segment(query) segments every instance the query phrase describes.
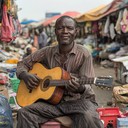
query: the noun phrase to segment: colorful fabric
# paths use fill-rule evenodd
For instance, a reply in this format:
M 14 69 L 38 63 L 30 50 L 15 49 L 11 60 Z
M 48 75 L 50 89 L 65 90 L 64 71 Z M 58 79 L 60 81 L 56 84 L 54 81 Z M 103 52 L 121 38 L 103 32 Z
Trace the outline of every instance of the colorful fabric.
M 112 13 L 118 10 L 122 9 L 126 7 L 128 7 L 128 0 L 114 0 L 114 1 L 107 5 L 104 5 L 100 6 L 97 8 L 93 10 L 83 14 L 76 18 L 77 21 L 80 22 L 91 21 L 95 21 L 100 19 L 110 14 L 111 13 Z

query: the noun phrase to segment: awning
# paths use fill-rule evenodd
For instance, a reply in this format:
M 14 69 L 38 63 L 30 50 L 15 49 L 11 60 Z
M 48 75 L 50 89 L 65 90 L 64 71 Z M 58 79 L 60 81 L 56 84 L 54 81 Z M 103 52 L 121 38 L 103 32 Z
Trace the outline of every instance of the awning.
M 44 19 L 37 22 L 33 22 L 26 25 L 31 28 L 36 28 L 40 26 L 42 26 L 42 24 L 44 21 Z
M 66 12 L 62 14 L 54 16 L 49 19 L 48 19 L 42 23 L 44 24 L 42 25 L 46 26 L 54 22 L 60 17 L 65 15 L 70 16 L 73 18 L 77 17 L 77 16 L 81 14 L 78 12 L 73 11 L 69 11 L 67 12 Z
M 114 0 L 114 1 L 107 5 L 103 5 L 98 7 L 98 8 L 92 10 L 79 16 L 75 18 L 78 22 L 93 21 L 99 20 L 100 19 L 116 11 L 126 7 L 128 6 L 128 0 Z
M 57 20 L 61 15 L 58 15 L 54 16 L 48 19 L 43 22 L 43 26 L 46 26 Z
M 26 21 L 23 21 L 19 24 L 27 25 L 25 24 L 29 24 L 35 22 L 39 22 L 35 20 L 24 20 Z

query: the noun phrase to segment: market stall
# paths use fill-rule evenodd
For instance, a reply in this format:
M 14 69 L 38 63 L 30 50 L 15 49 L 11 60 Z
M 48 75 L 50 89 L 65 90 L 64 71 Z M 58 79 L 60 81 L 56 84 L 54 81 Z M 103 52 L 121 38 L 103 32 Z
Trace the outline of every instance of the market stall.
M 15 100 L 16 92 L 18 87 L 19 81 L 16 76 L 16 69 L 18 61 L 22 58 L 21 57 L 20 50 L 13 45 L 13 43 L 20 34 L 21 30 L 21 27 L 19 22 L 17 13 L 18 9 L 18 7 L 15 1 L 13 0 L 1 0 L 0 5 L 0 33 L 1 31 L 0 38 L 0 95 L 4 95 L 8 100 L 12 109 L 18 109 L 18 105 L 16 103 L 16 98 Z
M 75 18 L 79 24 L 84 24 L 83 27 L 83 35 L 80 37 L 84 39 L 83 40 L 82 44 L 84 44 L 88 45 L 87 48 L 89 47 L 90 48 L 91 46 L 91 49 L 93 57 L 99 60 L 109 60 L 119 57 L 127 55 L 127 40 L 128 40 L 127 36 L 128 28 L 128 24 L 127 20 L 128 10 L 127 11 L 128 4 L 127 0 L 114 0 L 114 1 L 107 5 L 102 5 L 94 9 L 79 16 Z

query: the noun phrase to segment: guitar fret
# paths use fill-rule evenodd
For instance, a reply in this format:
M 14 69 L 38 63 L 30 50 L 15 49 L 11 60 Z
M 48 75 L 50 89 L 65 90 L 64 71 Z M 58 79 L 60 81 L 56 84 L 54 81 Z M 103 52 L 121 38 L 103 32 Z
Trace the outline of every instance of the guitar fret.
M 56 86 L 54 85 L 59 86 L 63 86 L 68 84 L 68 80 L 49 80 L 49 86 Z M 94 78 L 88 78 L 84 80 L 81 80 L 83 84 L 94 84 Z M 80 81 L 79 80 L 79 82 L 80 82 Z
M 68 80 L 50 80 L 49 86 L 63 86 L 68 84 Z

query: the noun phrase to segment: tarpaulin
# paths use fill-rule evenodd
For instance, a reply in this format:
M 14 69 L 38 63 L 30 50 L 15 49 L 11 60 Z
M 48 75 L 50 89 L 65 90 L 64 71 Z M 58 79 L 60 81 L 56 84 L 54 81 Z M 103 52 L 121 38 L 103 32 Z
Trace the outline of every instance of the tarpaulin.
M 114 1 L 107 5 L 103 5 L 98 7 L 98 8 L 92 10 L 79 16 L 75 18 L 78 22 L 93 21 L 95 21 L 100 19 L 118 10 L 123 9 L 123 8 L 128 7 L 128 0 L 114 0 Z

